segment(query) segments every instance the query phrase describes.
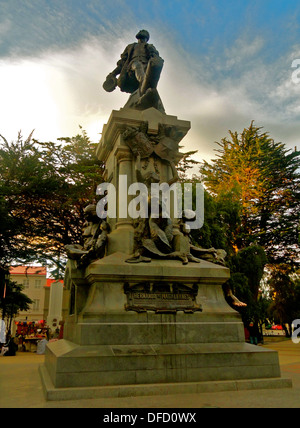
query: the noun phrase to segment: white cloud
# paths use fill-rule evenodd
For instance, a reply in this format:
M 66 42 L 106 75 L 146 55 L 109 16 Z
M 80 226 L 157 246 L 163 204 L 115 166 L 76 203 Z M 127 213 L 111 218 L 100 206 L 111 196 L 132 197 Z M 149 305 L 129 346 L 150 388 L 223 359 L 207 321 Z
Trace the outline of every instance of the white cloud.
M 82 125 L 87 131 L 93 130 L 92 139 L 98 140 L 107 111 L 113 108 L 113 98 L 109 98 L 101 86 L 106 74 L 110 73 L 112 52 L 103 50 L 100 43 L 94 39 L 72 50 L 60 51 L 59 52 L 49 51 L 37 57 L 14 60 L 8 59 L 0 61 L 0 91 L 1 95 L 0 114 L 0 132 L 8 139 L 14 139 L 20 128 L 25 135 L 35 129 L 34 137 L 43 140 L 53 140 L 62 136 L 71 136 L 78 132 L 78 125 Z
M 0 46 L 3 42 L 4 36 L 6 36 L 12 28 L 13 26 L 11 20 L 7 18 L 4 18 L 0 23 Z
M 257 56 L 262 49 L 264 45 L 264 41 L 261 37 L 256 37 L 250 41 L 246 39 L 240 38 L 236 40 L 233 46 L 226 48 L 224 53 L 225 61 L 223 67 L 228 69 L 232 69 L 233 67 L 240 66 L 244 67 L 246 62 L 248 64 L 253 58 L 257 58 Z
M 290 56 L 284 59 L 288 65 L 286 69 L 280 60 L 268 65 L 262 56 L 257 56 L 264 46 L 263 39 L 255 38 L 248 46 L 246 41 L 238 41 L 219 58 L 195 57 L 173 43 L 172 39 L 164 36 L 163 29 L 156 36 L 161 42 L 161 46 L 156 46 L 165 62 L 158 88 L 167 113 L 191 122 L 191 129 L 183 141 L 184 150 L 198 150 L 197 160 L 207 159 L 214 156 L 215 142 L 228 135 L 228 129 L 240 132 L 253 120 L 271 134 L 274 139 L 284 141 L 291 147 L 295 146 L 299 133 L 299 126 L 297 120 L 299 109 L 297 102 L 300 86 L 293 86 L 291 79 Z M 121 93 L 118 88 L 112 93 L 106 93 L 101 86 L 107 74 L 114 69 L 121 53 L 132 37 L 128 30 L 125 38 L 111 38 L 109 32 L 105 32 L 105 37 L 91 38 L 72 48 L 58 51 L 50 50 L 39 56 L 16 60 L 8 59 L 0 61 L 0 132 L 8 139 L 16 138 L 18 130 L 22 130 L 24 136 L 35 129 L 34 137 L 42 140 L 54 140 L 59 137 L 76 135 L 79 125 L 83 126 L 94 143 L 99 140 L 103 124 L 108 121 L 111 110 L 122 108 L 130 94 Z M 230 73 L 231 69 L 239 69 L 239 75 Z

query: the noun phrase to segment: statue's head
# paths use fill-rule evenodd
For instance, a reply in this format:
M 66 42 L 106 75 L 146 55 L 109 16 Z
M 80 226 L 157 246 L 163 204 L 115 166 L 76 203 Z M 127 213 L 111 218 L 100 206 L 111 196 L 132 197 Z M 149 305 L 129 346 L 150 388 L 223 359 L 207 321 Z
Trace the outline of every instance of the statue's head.
M 147 43 L 150 38 L 150 35 L 148 31 L 144 30 L 140 30 L 137 34 L 136 37 L 138 40 L 141 39 L 146 39 Z
M 184 222 L 187 221 L 194 221 L 196 218 L 196 212 L 190 209 L 184 209 L 182 212 L 182 218 Z

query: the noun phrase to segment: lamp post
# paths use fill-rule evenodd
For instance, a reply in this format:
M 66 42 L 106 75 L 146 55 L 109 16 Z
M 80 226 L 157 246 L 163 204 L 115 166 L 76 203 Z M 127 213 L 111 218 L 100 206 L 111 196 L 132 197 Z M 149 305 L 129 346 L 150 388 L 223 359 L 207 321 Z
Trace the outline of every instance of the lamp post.
M 11 328 L 12 320 L 14 313 L 14 293 L 16 292 L 17 288 L 14 286 L 13 285 L 11 289 L 10 290 L 11 295 L 12 293 L 11 305 L 10 318 L 9 322 L 8 335 L 11 335 Z
M 6 312 L 6 295 L 9 281 L 9 277 L 10 277 L 9 271 L 6 271 L 4 277 L 4 281 L 3 298 L 3 305 L 2 316 L 2 320 L 6 319 L 5 318 Z

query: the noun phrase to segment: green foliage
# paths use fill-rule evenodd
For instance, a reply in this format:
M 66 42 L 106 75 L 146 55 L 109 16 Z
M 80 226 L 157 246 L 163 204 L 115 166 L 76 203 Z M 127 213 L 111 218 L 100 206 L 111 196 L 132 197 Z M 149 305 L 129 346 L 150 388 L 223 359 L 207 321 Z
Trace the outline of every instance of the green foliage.
M 243 275 L 247 278 L 247 285 L 251 294 L 252 294 L 254 301 L 257 301 L 259 292 L 260 283 L 264 273 L 264 269 L 268 261 L 264 249 L 260 246 L 252 245 L 241 250 L 234 255 L 230 260 L 231 271 L 235 273 L 237 272 Z
M 232 272 L 229 284 L 237 298 L 247 304 L 247 308 L 242 311 L 245 322 L 253 321 L 260 322 L 270 316 L 268 309 L 271 301 L 262 298 L 259 291 L 262 277 L 266 264 L 271 272 L 281 263 L 288 265 L 293 272 L 299 264 L 299 232 L 300 162 L 300 152 L 288 150 L 283 143 L 277 143 L 252 122 L 249 128 L 245 128 L 241 134 L 229 130 L 229 137 L 217 142 L 216 158 L 210 162 L 204 161 L 200 167 L 200 180 L 205 186 L 210 196 L 205 198 L 205 223 L 203 228 L 194 235 L 195 239 L 205 247 L 220 245 L 216 247 L 225 249 L 228 254 L 228 266 Z M 289 320 L 281 314 L 289 308 L 289 313 L 295 316 L 297 312 L 292 307 L 292 300 L 298 301 L 293 287 L 293 293 L 289 292 L 289 297 L 281 298 L 283 292 L 277 292 L 276 298 L 271 305 L 273 316 L 279 320 Z M 277 283 L 287 292 L 291 288 L 287 276 Z
M 41 142 L 32 139 L 32 134 L 24 141 L 20 133 L 16 142 L 9 143 L 3 136 L 0 148 L 0 211 L 3 215 L 0 230 L 0 263 L 7 266 L 13 261 L 27 262 L 36 261 L 47 264 L 51 259 L 55 265 L 59 267 L 57 275 L 61 277 L 63 266 L 64 245 L 74 242 L 80 242 L 82 236 L 83 210 L 86 205 L 95 201 L 97 185 L 102 182 L 103 165 L 95 156 L 95 144 L 92 144 L 84 131 L 72 138 L 60 138 L 57 143 L 49 142 Z
M 291 325 L 294 320 L 300 318 L 300 278 L 294 274 L 289 265 L 282 264 L 273 269 L 272 274 L 268 282 L 270 288 L 272 293 L 272 301 L 269 308 L 269 314 L 270 318 L 274 319 L 276 323 L 283 325 L 287 324 L 289 328 L 286 332 L 289 337 L 291 334 Z
M 271 263 L 286 263 L 297 264 L 299 260 L 299 238 L 300 158 L 300 153 L 296 151 L 292 152 L 286 148 L 284 144 L 274 142 L 267 133 L 263 133 L 260 128 L 254 126 L 254 122 L 240 134 L 229 131 L 230 139 L 225 138 L 218 143 L 217 156 L 211 163 L 204 161 L 200 168 L 201 178 L 210 193 L 218 198 L 222 198 L 225 195 L 240 206 L 241 223 L 231 231 L 234 243 L 239 249 L 255 243 L 263 246 Z
M 186 181 L 188 178 L 188 171 L 200 163 L 192 158 L 192 156 L 198 151 L 190 151 L 185 153 L 177 166 L 177 170 L 181 181 Z
M 6 290 L 5 299 L 1 293 L 0 300 L 0 310 L 2 314 L 2 319 L 7 319 L 9 328 L 10 330 L 12 319 L 21 311 L 28 311 L 30 308 L 30 306 L 33 302 L 27 295 L 22 292 L 24 287 L 16 282 L 10 280 L 6 282 Z
M 194 242 L 204 248 L 210 248 L 212 247 L 225 250 L 229 256 L 235 253 L 233 245 L 234 244 L 231 233 L 233 229 L 238 227 L 239 219 L 239 206 L 226 195 L 223 195 L 217 198 L 209 194 L 206 190 L 204 193 L 204 223 L 202 228 L 198 230 L 194 230 L 191 232 L 191 236 Z
M 231 276 L 228 283 L 234 295 L 241 301 L 247 304 L 247 307 L 241 311 L 244 323 L 247 325 L 252 322 L 263 324 L 267 318 L 267 310 L 269 305 L 269 301 L 261 297 L 260 288 L 261 281 L 264 274 L 264 269 L 267 263 L 267 258 L 263 248 L 255 245 L 252 245 L 239 251 L 229 259 L 228 264 L 231 271 Z
M 231 274 L 229 284 L 237 298 L 248 304 L 243 313 L 243 319 L 247 323 L 251 320 L 261 323 L 267 316 L 268 301 L 262 298 L 259 291 L 265 264 L 273 271 L 270 285 L 274 298 L 268 314 L 280 322 L 290 322 L 291 318 L 300 318 L 299 307 L 300 285 L 294 281 L 291 274 L 299 262 L 299 238 L 300 152 L 287 150 L 284 144 L 277 143 L 253 123 L 240 134 L 229 131 L 229 138 L 224 138 L 218 143 L 217 158 L 200 166 L 201 177 L 188 178 L 188 171 L 199 163 L 191 158 L 195 152 L 187 152 L 177 167 L 181 182 L 204 183 L 205 215 L 203 227 L 199 230 L 193 230 L 191 234 L 193 242 L 204 248 L 222 248 L 228 253 L 227 259 Z M 64 245 L 75 242 L 80 244 L 82 237 L 83 209 L 87 204 L 96 202 L 96 186 L 101 183 L 104 166 L 95 156 L 96 145 L 91 143 L 85 132 L 81 128 L 81 133 L 71 138 L 60 138 L 55 142 L 40 142 L 32 138 L 32 134 L 24 141 L 20 133 L 16 142 L 9 143 L 3 136 L 0 148 L 0 267 L 10 266 L 11 261 L 48 263 L 51 259 L 55 266 L 55 277 L 59 278 L 63 274 L 64 260 Z M 292 270 L 284 275 L 274 268 L 282 262 Z

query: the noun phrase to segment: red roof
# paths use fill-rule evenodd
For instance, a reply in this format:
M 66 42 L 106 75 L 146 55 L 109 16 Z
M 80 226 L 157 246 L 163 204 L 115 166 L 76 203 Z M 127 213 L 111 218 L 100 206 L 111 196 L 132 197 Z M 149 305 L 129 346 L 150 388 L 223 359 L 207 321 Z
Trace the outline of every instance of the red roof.
M 46 276 L 47 272 L 46 267 L 40 266 L 11 266 L 10 269 L 10 274 L 13 275 L 37 275 Z
M 57 280 L 49 278 L 47 278 L 47 281 L 45 286 L 48 287 L 50 287 L 53 282 L 59 282 L 63 284 L 63 280 Z

